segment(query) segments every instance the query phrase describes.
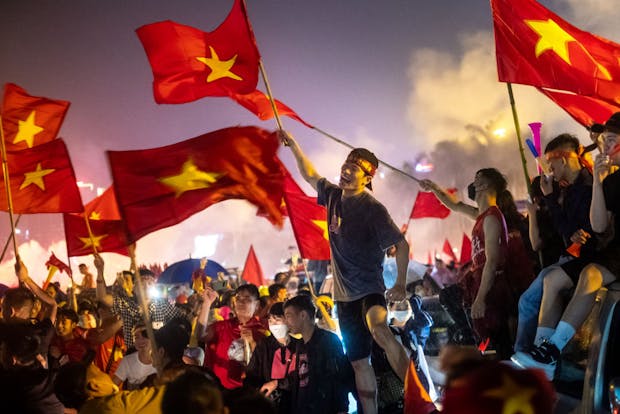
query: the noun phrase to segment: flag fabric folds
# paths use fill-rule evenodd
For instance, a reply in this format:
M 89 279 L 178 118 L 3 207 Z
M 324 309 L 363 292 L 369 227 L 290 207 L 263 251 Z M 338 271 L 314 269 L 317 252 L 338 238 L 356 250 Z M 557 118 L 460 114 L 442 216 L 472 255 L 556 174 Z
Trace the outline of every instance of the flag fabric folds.
M 444 254 L 445 254 L 451 258 L 456 264 L 457 260 L 456 256 L 448 239 L 445 239 L 442 250 Z
M 178 223 L 215 203 L 230 199 L 244 199 L 263 209 L 272 223 L 281 227 L 283 220 L 280 210 L 284 176 L 275 152 L 280 144 L 276 134 L 256 127 L 233 127 L 216 131 L 167 146 L 151 149 L 128 151 L 108 151 L 108 157 L 113 178 L 115 192 L 119 209 L 128 229 L 130 243 L 149 233 Z
M 136 30 L 150 63 L 154 77 L 153 85 L 155 101 L 159 103 L 177 104 L 189 102 L 208 96 L 226 96 L 230 93 L 250 93 L 255 90 L 258 79 L 259 54 L 247 17 L 245 7 L 242 0 L 235 0 L 232 9 L 226 19 L 213 32 L 206 32 L 168 20 L 145 25 Z
M 463 232 L 462 246 L 461 244 L 460 258 L 459 262 L 460 264 L 464 264 L 470 261 L 471 259 L 472 250 L 472 246 L 470 238 L 464 233 Z
M 76 183 L 76 179 L 67 149 L 62 139 L 56 139 L 47 143 L 35 146 L 30 149 L 7 152 L 7 157 L 14 214 L 42 213 L 81 212 L 83 208 L 80 193 Z M 0 211 L 8 211 L 8 205 L 4 180 L 0 184 Z
M 25 149 L 48 142 L 56 138 L 59 130 L 70 105 L 68 101 L 50 99 L 45 97 L 30 96 L 23 88 L 11 83 L 5 84 L 2 112 L 2 126 L 5 139 L 5 146 L 8 151 L 15 151 Z
M 495 35 L 498 76 L 500 81 L 524 84 L 567 91 L 617 104 L 620 97 L 620 45 L 577 28 L 567 22 L 534 0 L 524 0 L 517 2 L 510 0 L 491 0 Z
M 252 245 L 250 247 L 248 254 L 241 277 L 244 280 L 257 286 L 265 285 L 264 279 L 263 272 Z
M 72 271 L 69 266 L 56 257 L 54 253 L 52 252 L 49 259 L 48 260 L 45 264 L 48 269 L 52 266 L 56 267 L 59 270 L 66 273 L 66 274 L 71 276 L 72 275 Z
M 98 252 L 112 252 L 124 255 L 129 255 L 127 247 L 130 244 L 128 240 L 125 225 L 120 216 L 113 188 L 109 187 L 102 194 L 91 201 L 84 208 L 84 214 L 64 214 L 63 217 L 68 256 L 80 256 L 92 254 L 95 247 Z M 92 238 L 90 237 L 84 216 L 88 217 Z
M 547 89 L 538 88 L 538 90 L 549 98 L 560 107 L 564 110 L 574 119 L 582 125 L 588 127 L 595 123 L 603 124 L 614 113 L 620 111 L 620 104 L 615 105 L 606 101 L 590 97 L 578 95 L 569 92 L 561 91 L 552 91 Z
M 288 173 L 285 178 L 284 195 L 284 199 L 290 221 L 301 257 L 305 259 L 316 260 L 330 260 L 330 250 L 327 223 L 327 215 L 325 207 L 318 205 L 316 197 L 306 196 Z
M 404 383 L 404 414 L 428 414 L 436 411 L 436 408 L 429 395 L 424 388 L 417 374 L 414 362 L 410 360 Z
M 260 120 L 267 120 L 273 118 L 274 116 L 273 108 L 269 99 L 264 93 L 258 90 L 252 92 L 247 94 L 230 93 L 230 98 L 256 115 Z M 276 108 L 280 116 L 287 116 L 297 121 L 310 128 L 313 128 L 313 126 L 304 121 L 296 112 L 286 105 L 276 99 L 275 102 Z
M 431 192 L 425 192 L 421 191 L 417 194 L 410 216 L 411 219 L 430 218 L 437 218 L 444 219 L 450 215 L 450 210 L 442 204 L 440 200 Z M 449 194 L 453 194 L 457 191 L 454 187 L 447 190 Z

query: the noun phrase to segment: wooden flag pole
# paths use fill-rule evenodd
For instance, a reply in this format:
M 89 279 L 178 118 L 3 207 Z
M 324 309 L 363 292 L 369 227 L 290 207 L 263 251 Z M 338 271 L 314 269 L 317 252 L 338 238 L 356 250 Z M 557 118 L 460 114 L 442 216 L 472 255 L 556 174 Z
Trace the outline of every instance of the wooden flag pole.
M 12 231 L 6 241 L 4 247 L 0 256 L 0 262 L 2 262 L 12 238 L 14 238 L 14 232 Z M 22 216 L 23 215 L 19 214 L 15 222 L 15 227 L 17 227 Z
M 98 253 L 96 246 L 95 241 L 90 225 L 89 219 L 86 211 L 84 211 L 84 218 L 89 238 L 90 238 L 93 251 L 94 255 L 97 255 Z
M 531 196 L 531 184 L 529 174 L 527 168 L 527 161 L 526 161 L 523 143 L 520 131 L 520 127 L 513 93 L 512 86 L 510 82 L 506 83 L 514 122 L 515 128 L 521 159 L 527 191 Z
M 266 88 L 268 98 L 269 98 L 276 122 L 279 130 L 284 130 L 282 122 L 277 109 L 266 73 L 263 63 L 261 58 L 259 61 L 259 67 L 262 78 Z
M 10 185 L 10 181 L 8 163 L 6 151 L 4 132 L 2 122 L 2 118 L 0 115 L 0 143 L 2 154 L 2 162 L 3 166 L 4 180 L 6 191 L 9 217 L 11 224 L 11 231 L 14 236 L 15 234 L 15 224 L 13 218 L 13 206 Z M 15 256 L 17 258 L 19 255 L 15 236 L 12 237 Z

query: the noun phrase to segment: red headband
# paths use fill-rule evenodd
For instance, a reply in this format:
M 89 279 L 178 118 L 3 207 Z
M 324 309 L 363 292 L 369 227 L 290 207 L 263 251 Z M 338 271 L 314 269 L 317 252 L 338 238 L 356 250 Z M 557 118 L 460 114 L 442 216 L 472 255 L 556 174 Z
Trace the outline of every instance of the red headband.
M 363 172 L 367 175 L 374 177 L 377 168 L 370 162 L 364 158 L 351 156 L 347 158 L 347 162 L 350 162 L 355 164 L 362 169 Z

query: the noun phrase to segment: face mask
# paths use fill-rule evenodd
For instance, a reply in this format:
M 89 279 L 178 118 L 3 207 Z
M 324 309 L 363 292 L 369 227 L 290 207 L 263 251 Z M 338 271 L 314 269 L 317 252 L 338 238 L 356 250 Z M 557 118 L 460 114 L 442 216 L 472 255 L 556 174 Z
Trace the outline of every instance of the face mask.
M 276 339 L 282 339 L 286 337 L 288 333 L 288 326 L 283 324 L 269 324 L 269 329 Z
M 468 185 L 467 190 L 468 198 L 473 201 L 475 201 L 476 191 L 476 189 L 474 184 L 473 182 Z
M 402 323 L 403 322 L 407 321 L 410 317 L 411 315 L 411 311 L 407 310 L 402 310 L 404 311 L 392 311 L 391 314 L 392 318 L 397 320 L 397 321 Z

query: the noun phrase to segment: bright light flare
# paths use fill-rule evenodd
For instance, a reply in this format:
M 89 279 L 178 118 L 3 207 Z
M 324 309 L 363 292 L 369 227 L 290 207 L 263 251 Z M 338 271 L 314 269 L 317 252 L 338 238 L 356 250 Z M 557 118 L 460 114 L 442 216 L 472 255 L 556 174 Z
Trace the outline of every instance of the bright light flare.
M 507 133 L 505 128 L 498 128 L 493 131 L 493 135 L 498 138 L 505 138 Z
M 417 163 L 415 167 L 415 171 L 421 173 L 428 173 L 433 171 L 434 167 L 435 166 L 431 163 L 425 163 L 419 162 L 421 163 Z
M 208 235 L 195 236 L 194 240 L 194 252 L 192 257 L 210 257 L 214 255 L 219 241 L 222 237 L 218 234 L 212 234 Z

